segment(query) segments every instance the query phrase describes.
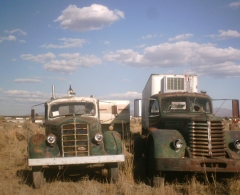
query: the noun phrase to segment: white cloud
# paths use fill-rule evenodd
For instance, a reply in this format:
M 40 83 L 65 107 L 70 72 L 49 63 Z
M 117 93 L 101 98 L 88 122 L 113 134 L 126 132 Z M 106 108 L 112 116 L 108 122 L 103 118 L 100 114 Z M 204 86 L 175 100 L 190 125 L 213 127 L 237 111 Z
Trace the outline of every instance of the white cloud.
M 14 82 L 21 83 L 42 83 L 42 81 L 38 79 L 23 78 L 22 78 L 18 79 L 15 79 Z
M 52 71 L 64 73 L 69 73 L 73 72 L 79 67 L 91 67 L 98 64 L 101 64 L 102 60 L 94 55 L 82 55 L 79 53 L 64 53 L 60 54 L 56 57 L 54 54 L 49 52 L 50 53 L 42 54 L 35 56 L 31 54 L 23 54 L 19 57 L 24 60 L 27 60 L 32 61 L 43 64 L 43 68 L 47 70 Z
M 45 54 L 40 54 L 36 56 L 35 56 L 31 54 L 22 54 L 20 57 L 21 59 L 26 60 L 33 61 L 39 63 L 43 63 L 47 60 L 51 60 L 55 58 L 56 57 L 53 53 L 49 52 Z
M 93 4 L 89 7 L 78 8 L 76 5 L 69 5 L 66 9 L 62 11 L 62 15 L 61 15 L 53 22 L 60 22 L 60 26 L 64 29 L 69 29 L 75 31 L 84 31 L 97 30 L 101 29 L 105 26 L 111 25 L 113 23 L 124 17 L 124 13 L 122 11 L 116 10 L 110 10 L 105 6 L 97 4 Z
M 212 38 L 225 39 L 236 38 L 240 38 L 240 33 L 238 31 L 234 30 L 226 30 L 228 31 L 219 30 L 218 32 L 220 33 L 217 35 L 207 35 Z
M 225 62 L 221 63 L 208 65 L 201 65 L 197 67 L 197 71 L 198 75 L 211 75 L 219 77 L 239 77 L 240 71 L 240 64 L 237 64 L 233 62 Z
M 121 81 L 125 82 L 129 82 L 130 80 L 126 78 Z
M 15 29 L 10 31 L 6 30 L 5 32 L 9 34 L 13 34 L 24 35 L 24 36 L 28 34 L 27 33 L 20 29 Z
M 127 92 L 125 93 L 118 93 L 110 94 L 106 96 L 99 97 L 99 99 L 107 99 L 122 100 L 132 100 L 137 99 L 142 97 L 142 94 L 137 92 Z
M 146 47 L 146 44 L 141 44 L 143 45 L 136 46 L 136 48 L 142 48 Z
M 60 45 L 48 44 L 50 45 L 43 45 L 40 47 L 47 48 L 61 48 L 59 49 L 64 48 L 75 48 L 82 47 L 83 44 L 86 43 L 86 40 L 82 39 L 65 38 L 60 39 L 58 39 L 64 43 Z
M 109 45 L 111 43 L 108 41 L 104 41 L 104 45 Z
M 153 34 L 149 34 L 145 36 L 140 37 L 143 39 L 149 39 L 154 38 L 158 36 L 157 34 L 151 35 Z
M 143 95 L 141 93 L 135 92 L 128 92 L 120 94 L 118 93 L 114 94 L 110 94 L 109 97 L 114 98 L 118 97 L 117 98 L 125 99 L 123 98 L 128 99 L 134 99 L 139 98 Z
M 5 41 L 16 41 L 17 39 L 15 36 L 11 35 L 7 36 L 9 37 L 0 37 L 0 42 Z
M 228 5 L 228 6 L 232 8 L 236 8 L 240 7 L 240 1 L 235 1 L 237 2 L 233 2 Z
M 201 73 L 214 75 L 216 76 L 220 75 L 220 72 L 226 76 L 240 76 L 240 64 L 238 64 L 240 60 L 240 50 L 231 47 L 225 48 L 219 48 L 214 45 L 210 44 L 199 44 L 194 42 L 180 41 L 182 42 L 169 43 L 165 43 L 145 48 L 141 54 L 130 49 L 126 50 L 119 50 L 115 52 L 110 52 L 105 55 L 104 59 L 108 61 L 114 61 L 120 64 L 124 64 L 137 67 L 156 67 L 167 68 L 180 67 L 189 68 L 191 72 L 197 74 Z
M 59 77 L 51 77 L 39 76 L 34 77 L 37 79 L 44 79 L 44 80 L 48 79 L 61 81 L 65 81 L 66 79 L 67 78 Z
M 100 59 L 93 55 L 86 55 L 84 56 L 79 53 L 64 53 L 59 55 L 60 58 L 65 58 L 62 60 L 52 60 L 47 63 L 44 64 L 44 69 L 46 69 L 50 71 L 54 71 L 64 73 L 69 73 L 73 72 L 79 67 L 91 67 L 98 64 L 101 64 L 101 59 Z
M 22 90 L 9 90 L 7 91 L 3 91 L 3 94 L 9 99 L 11 99 L 15 101 L 22 102 L 27 102 L 25 103 L 34 102 L 45 102 L 48 98 L 49 100 L 50 96 L 49 94 L 38 91 L 31 92 Z
M 191 37 L 193 37 L 193 34 L 180 34 L 182 35 L 178 35 L 173 38 L 170 38 L 167 40 L 172 41 L 178 41 L 185 40 Z
M 135 63 L 136 64 L 144 62 L 141 60 L 143 60 L 142 57 L 144 57 L 131 49 L 125 49 L 127 50 L 122 49 L 124 50 L 118 50 L 115 52 L 110 52 L 106 54 L 103 58 L 108 61 L 116 61 L 121 64 L 128 63 L 126 64 L 130 63 L 129 64 Z
M 66 60 L 53 60 L 49 62 L 45 64 L 44 64 L 43 68 L 47 70 L 56 72 L 65 73 L 69 73 L 74 72 L 77 68 L 76 66 L 72 66 L 72 64 L 71 64 Z

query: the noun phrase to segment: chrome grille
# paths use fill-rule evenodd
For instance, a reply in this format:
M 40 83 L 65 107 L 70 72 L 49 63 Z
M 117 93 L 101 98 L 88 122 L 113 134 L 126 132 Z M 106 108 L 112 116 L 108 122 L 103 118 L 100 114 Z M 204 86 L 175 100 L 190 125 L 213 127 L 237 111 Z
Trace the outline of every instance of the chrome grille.
M 218 122 L 213 121 L 201 122 L 194 121 L 194 122 L 189 123 L 189 142 L 193 157 L 221 157 L 225 156 L 226 147 L 225 144 L 224 133 L 223 128 L 224 130 L 223 123 L 220 121 L 216 121 Z
M 72 124 L 67 124 L 63 125 L 61 130 L 62 132 L 62 153 L 63 157 L 82 156 L 89 156 L 89 142 L 88 144 L 89 137 L 89 133 L 87 124 L 77 123 L 70 123 Z

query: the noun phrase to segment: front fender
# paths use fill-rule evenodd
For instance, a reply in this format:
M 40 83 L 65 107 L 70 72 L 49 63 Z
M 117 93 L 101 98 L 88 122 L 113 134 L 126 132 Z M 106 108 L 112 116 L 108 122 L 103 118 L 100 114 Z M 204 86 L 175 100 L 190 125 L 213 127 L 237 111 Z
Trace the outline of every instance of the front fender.
M 104 143 L 105 149 L 108 154 L 121 154 L 122 152 L 122 143 L 121 136 L 118 132 L 114 131 L 107 131 L 105 132 L 104 133 Z
M 240 151 L 236 149 L 235 149 L 234 145 L 234 141 L 236 140 L 240 140 L 240 130 L 229 130 L 225 131 L 225 142 L 227 147 L 227 151 L 230 158 L 236 159 L 240 159 Z
M 60 151 L 58 146 L 56 142 L 53 146 L 49 146 L 46 142 L 46 136 L 42 134 L 36 134 L 32 136 L 31 136 L 28 143 L 28 150 L 29 158 L 42 158 L 55 157 L 59 157 L 60 155 Z
M 154 142 L 153 144 L 154 146 L 154 157 L 157 158 L 179 158 L 184 157 L 186 145 L 186 143 L 183 136 L 176 130 L 162 129 L 156 129 L 149 134 L 148 138 L 149 142 L 150 140 Z M 182 148 L 178 149 L 174 148 L 173 141 L 177 139 L 181 139 L 183 141 L 183 145 Z

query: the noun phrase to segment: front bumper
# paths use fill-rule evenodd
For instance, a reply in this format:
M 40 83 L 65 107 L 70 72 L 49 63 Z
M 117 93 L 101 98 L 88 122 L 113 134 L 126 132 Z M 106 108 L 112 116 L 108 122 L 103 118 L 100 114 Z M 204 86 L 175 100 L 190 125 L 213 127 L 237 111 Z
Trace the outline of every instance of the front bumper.
M 74 157 L 66 157 L 48 158 L 42 158 L 28 159 L 28 165 L 31 166 L 42 166 L 47 165 L 45 166 L 56 165 L 77 165 L 101 163 L 108 163 L 119 162 L 123 162 L 125 161 L 125 157 L 122 153 L 121 155 L 111 155 L 93 156 Z
M 189 172 L 236 172 L 240 172 L 240 159 L 219 159 L 193 158 L 156 158 L 155 161 L 155 170 L 158 171 L 170 171 Z

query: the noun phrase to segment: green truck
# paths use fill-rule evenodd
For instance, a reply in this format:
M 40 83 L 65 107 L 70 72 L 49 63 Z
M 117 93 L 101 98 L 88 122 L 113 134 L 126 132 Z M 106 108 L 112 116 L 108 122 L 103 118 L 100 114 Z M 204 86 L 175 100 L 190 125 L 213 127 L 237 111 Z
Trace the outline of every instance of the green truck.
M 54 86 L 53 89 L 53 94 L 51 99 L 43 104 L 45 116 L 44 120 L 45 134 L 36 133 L 29 138 L 28 145 L 28 164 L 32 169 L 33 184 L 35 188 L 39 188 L 45 183 L 45 176 L 44 172 L 49 172 L 54 169 L 73 169 L 76 174 L 78 170 L 99 170 L 97 171 L 107 170 L 108 175 L 107 177 L 109 181 L 116 182 L 119 176 L 119 162 L 123 162 L 125 159 L 123 152 L 123 135 L 129 131 L 130 112 L 129 101 L 105 101 L 103 111 L 101 111 L 101 106 L 100 101 L 92 97 L 82 97 L 76 96 L 70 85 L 67 96 L 58 98 L 55 97 Z M 32 111 L 31 110 L 32 122 L 35 121 L 36 112 L 33 106 Z M 100 119 L 101 112 L 104 112 L 104 120 Z M 120 126 L 118 123 L 124 124 Z
M 151 75 L 147 84 L 143 91 L 142 106 L 142 135 L 135 138 L 135 160 L 145 157 L 145 167 L 147 176 L 153 185 L 159 185 L 164 182 L 164 178 L 169 174 L 178 172 L 221 173 L 238 173 L 240 170 L 240 130 L 225 130 L 222 117 L 218 117 L 213 114 L 212 99 L 205 93 L 198 93 L 187 89 L 183 86 L 191 86 L 196 89 L 197 86 L 193 84 L 191 80 L 192 76 L 184 75 Z M 233 100 L 234 121 L 238 122 L 239 113 L 238 100 Z M 157 90 L 160 93 L 150 94 L 152 90 Z M 153 85 L 154 89 L 150 89 Z

